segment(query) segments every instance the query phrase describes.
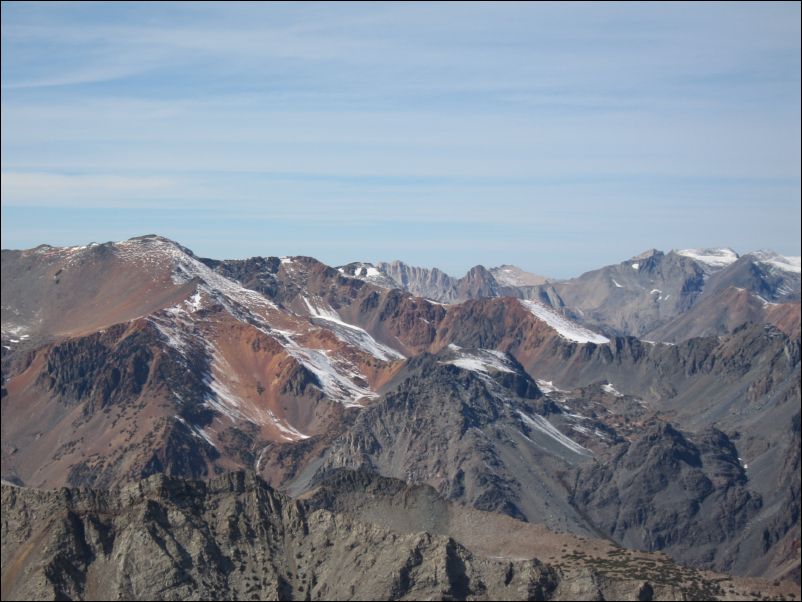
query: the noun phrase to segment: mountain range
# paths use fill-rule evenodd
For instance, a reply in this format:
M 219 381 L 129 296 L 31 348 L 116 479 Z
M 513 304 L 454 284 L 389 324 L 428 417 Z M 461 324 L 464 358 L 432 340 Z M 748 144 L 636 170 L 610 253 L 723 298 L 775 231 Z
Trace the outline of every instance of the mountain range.
M 115 243 L 2 251 L 2 362 L 3 598 L 255 598 L 698 599 L 800 595 L 800 261 L 765 251 L 739 255 L 729 249 L 653 250 L 568 280 L 546 279 L 512 266 L 474 267 L 462 278 L 400 262 L 328 266 L 310 257 L 202 258 L 170 239 L 149 235 Z

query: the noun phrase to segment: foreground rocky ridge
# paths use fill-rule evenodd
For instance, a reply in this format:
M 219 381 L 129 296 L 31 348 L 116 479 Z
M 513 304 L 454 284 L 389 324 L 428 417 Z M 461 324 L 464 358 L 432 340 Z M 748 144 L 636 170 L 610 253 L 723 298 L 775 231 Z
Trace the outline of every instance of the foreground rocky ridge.
M 659 557 L 633 556 L 611 549 L 602 558 L 574 549 L 552 564 L 536 559 L 537 542 L 532 542 L 528 558 L 492 557 L 475 553 L 450 536 L 390 529 L 322 508 L 320 503 L 291 501 L 250 473 L 233 473 L 204 482 L 183 481 L 156 475 L 139 483 L 104 491 L 77 489 L 39 491 L 2 484 L 2 594 L 4 599 L 312 599 L 507 599 L 511 600 L 628 599 L 754 599 L 748 589 L 757 585 L 683 569 Z M 783 588 L 761 584 L 761 596 L 784 594 Z

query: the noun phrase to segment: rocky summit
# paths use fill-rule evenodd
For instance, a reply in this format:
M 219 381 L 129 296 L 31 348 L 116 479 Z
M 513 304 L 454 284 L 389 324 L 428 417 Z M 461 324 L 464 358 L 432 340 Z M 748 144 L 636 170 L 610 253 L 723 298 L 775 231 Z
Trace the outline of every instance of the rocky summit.
M 800 260 L 763 250 L 740 254 L 728 248 L 650 251 L 567 280 L 545 278 L 511 265 L 472 268 L 463 278 L 395 261 L 330 266 L 306 256 L 210 260 L 161 235 L 147 235 L 118 242 L 2 251 L 2 599 L 352 599 L 625 600 L 800 599 Z

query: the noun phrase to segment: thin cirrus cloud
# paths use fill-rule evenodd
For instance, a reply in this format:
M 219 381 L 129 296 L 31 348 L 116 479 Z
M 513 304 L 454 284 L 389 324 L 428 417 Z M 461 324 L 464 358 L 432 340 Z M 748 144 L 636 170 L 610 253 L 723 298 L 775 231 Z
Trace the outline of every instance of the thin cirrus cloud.
M 96 210 L 96 219 L 75 220 L 74 241 L 102 238 L 104 207 L 140 211 L 136 226 L 157 232 L 163 224 L 152 210 L 184 210 L 180 236 L 200 241 L 225 240 L 244 254 L 260 252 L 256 235 L 226 236 L 211 232 L 209 224 L 241 230 L 240 218 L 267 226 L 277 221 L 325 248 L 358 260 L 377 247 L 342 224 L 363 224 L 387 248 L 378 258 L 412 253 L 423 263 L 462 269 L 508 250 L 507 261 L 549 273 L 549 265 L 534 264 L 532 237 L 553 241 L 557 231 L 576 254 L 551 261 L 557 270 L 582 271 L 601 246 L 613 257 L 629 257 L 649 235 L 666 246 L 772 246 L 787 254 L 799 254 L 800 137 L 799 6 L 791 3 L 674 5 L 502 3 L 338 4 L 225 3 L 91 4 L 4 3 L 2 30 L 2 198 L 4 243 L 36 245 L 35 229 L 15 222 L 35 213 L 44 237 L 49 218 L 37 208 Z M 620 225 L 645 235 L 614 238 L 586 224 Z M 518 226 L 517 245 L 505 246 L 499 230 Z M 426 244 L 427 222 L 436 225 L 438 245 Z M 396 222 L 415 225 L 416 236 L 392 227 Z M 666 231 L 653 230 L 649 216 L 660 215 Z M 308 231 L 305 222 L 323 224 Z
M 180 189 L 168 178 L 153 176 L 89 175 L 81 174 L 57 174 L 45 172 L 3 172 L 0 178 L 3 199 L 12 199 L 7 205 L 57 207 L 62 206 L 100 207 L 117 206 L 139 206 L 158 195 L 175 198 Z

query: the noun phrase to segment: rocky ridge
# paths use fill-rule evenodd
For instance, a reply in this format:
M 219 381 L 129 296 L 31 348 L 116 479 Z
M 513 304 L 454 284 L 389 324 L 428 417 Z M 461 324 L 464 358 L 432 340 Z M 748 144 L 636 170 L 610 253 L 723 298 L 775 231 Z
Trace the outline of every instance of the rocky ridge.
M 578 550 L 565 555 L 560 563 L 550 564 L 535 558 L 490 557 L 475 553 L 451 537 L 423 532 L 398 532 L 287 498 L 250 474 L 234 473 L 205 482 L 180 481 L 157 475 L 138 483 L 105 491 L 69 489 L 38 491 L 2 484 L 2 562 L 4 599 L 233 599 L 508 599 L 512 600 L 625 599 L 750 599 L 748 584 L 680 568 L 657 557 L 635 557 L 613 550 L 604 558 L 590 557 Z M 783 591 L 769 587 L 763 593 Z

